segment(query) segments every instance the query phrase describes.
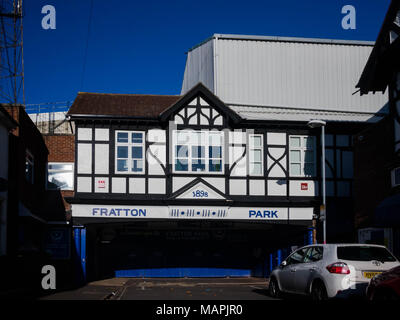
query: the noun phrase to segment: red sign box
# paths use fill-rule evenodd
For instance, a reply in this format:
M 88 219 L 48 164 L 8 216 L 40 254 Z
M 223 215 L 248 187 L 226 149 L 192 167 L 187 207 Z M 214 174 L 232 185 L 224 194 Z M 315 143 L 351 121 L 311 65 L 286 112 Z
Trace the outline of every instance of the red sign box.
M 308 190 L 308 183 L 301 183 L 301 190 Z

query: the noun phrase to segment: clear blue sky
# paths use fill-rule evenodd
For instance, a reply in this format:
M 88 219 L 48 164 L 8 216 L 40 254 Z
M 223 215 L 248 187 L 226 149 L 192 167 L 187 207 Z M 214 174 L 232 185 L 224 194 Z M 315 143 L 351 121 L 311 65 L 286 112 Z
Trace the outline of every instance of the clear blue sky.
M 179 94 L 181 87 L 186 58 L 185 52 L 192 47 L 215 33 L 343 39 L 375 41 L 390 2 L 389 0 L 286 0 L 242 1 L 226 0 L 176 1 L 166 0 L 160 1 L 94 0 L 91 28 L 88 45 L 86 68 L 83 85 L 81 84 L 84 55 L 86 45 L 89 16 L 90 0 L 25 0 L 24 35 L 25 86 L 26 104 L 73 100 L 78 91 L 93 92 L 165 94 Z M 56 30 L 44 30 L 41 26 L 42 17 L 41 8 L 48 3 L 56 8 Z M 341 26 L 342 17 L 341 8 L 348 3 L 356 8 L 356 30 L 344 30 Z

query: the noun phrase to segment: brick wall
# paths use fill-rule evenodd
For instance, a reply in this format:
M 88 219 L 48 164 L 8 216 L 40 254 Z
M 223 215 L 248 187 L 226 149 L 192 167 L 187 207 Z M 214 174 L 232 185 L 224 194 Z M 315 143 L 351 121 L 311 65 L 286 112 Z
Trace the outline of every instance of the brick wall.
M 49 151 L 48 162 L 74 162 L 75 158 L 75 143 L 74 145 L 75 135 L 43 135 L 46 144 Z M 65 201 L 64 197 L 72 197 L 75 193 L 72 191 L 61 191 L 67 216 L 67 220 L 70 220 L 70 212 L 71 206 Z
M 73 135 L 43 135 L 46 144 L 49 151 L 48 162 L 74 162 L 75 152 L 75 146 L 74 142 L 75 136 Z

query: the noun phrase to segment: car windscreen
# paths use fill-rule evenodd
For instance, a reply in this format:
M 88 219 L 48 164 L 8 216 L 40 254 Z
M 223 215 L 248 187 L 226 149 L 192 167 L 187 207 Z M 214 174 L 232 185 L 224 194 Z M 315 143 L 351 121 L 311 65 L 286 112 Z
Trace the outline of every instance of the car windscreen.
M 395 257 L 385 248 L 381 247 L 365 246 L 337 246 L 337 254 L 338 258 L 343 260 L 362 261 L 370 261 L 375 260 L 383 262 L 392 262 L 396 261 Z

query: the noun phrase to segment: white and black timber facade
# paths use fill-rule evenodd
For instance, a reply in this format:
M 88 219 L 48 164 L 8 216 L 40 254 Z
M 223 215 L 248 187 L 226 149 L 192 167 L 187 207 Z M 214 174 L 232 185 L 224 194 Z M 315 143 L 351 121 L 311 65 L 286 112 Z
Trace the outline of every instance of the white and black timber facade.
M 285 121 L 245 120 L 203 85 L 199 83 L 182 96 L 126 95 L 79 93 L 68 114 L 76 126 L 75 165 L 75 195 L 71 199 L 73 224 L 85 230 L 86 242 L 87 266 L 93 277 L 107 274 L 134 276 L 250 276 L 264 264 L 271 249 L 310 242 L 311 228 L 317 224 L 321 199 L 321 130 L 309 128 L 304 121 Z M 352 134 L 358 131 L 363 124 L 331 124 L 326 139 L 327 193 L 331 209 L 330 224 L 343 232 L 352 220 Z

